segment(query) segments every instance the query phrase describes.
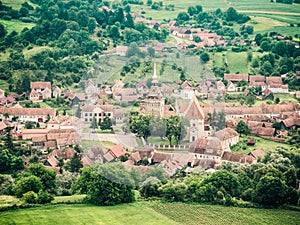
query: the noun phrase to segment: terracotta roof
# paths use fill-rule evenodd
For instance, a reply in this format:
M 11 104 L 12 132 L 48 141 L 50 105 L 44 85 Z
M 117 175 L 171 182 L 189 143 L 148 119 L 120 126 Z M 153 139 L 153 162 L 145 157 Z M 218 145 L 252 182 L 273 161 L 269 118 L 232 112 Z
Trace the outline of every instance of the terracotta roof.
M 248 81 L 248 74 L 224 74 L 224 80 L 238 82 L 236 81 L 241 81 L 243 80 Z
M 114 160 L 115 158 L 112 154 L 111 152 L 107 152 L 104 156 L 103 154 L 104 159 L 108 162 L 110 162 Z
M 0 110 L 0 114 L 3 114 L 7 113 L 10 115 L 21 115 L 38 116 L 48 116 L 46 115 L 54 116 L 55 114 L 55 109 L 51 108 L 11 108 L 1 107 Z
M 1 131 L 7 128 L 8 127 L 6 123 L 2 121 L 0 121 L 0 131 Z
M 262 149 L 257 149 L 255 150 L 250 152 L 249 155 L 251 155 L 256 159 L 258 159 L 258 157 L 264 158 L 265 154 L 265 151 Z
M 260 75 L 250 75 L 249 78 L 250 83 L 255 82 L 264 82 L 265 81 L 265 77 Z
M 204 119 L 204 113 L 201 107 L 200 106 L 198 101 L 196 97 L 194 96 L 183 115 L 185 118 L 192 119 Z
M 140 155 L 143 160 L 146 156 L 148 158 L 151 157 L 153 151 L 154 153 L 154 148 L 150 147 L 137 147 L 139 148 L 134 148 L 133 152 L 139 152 Z
M 75 150 L 70 148 L 66 149 L 64 149 L 58 150 L 60 149 L 54 150 L 48 155 L 50 156 L 54 156 L 58 158 L 69 159 L 71 159 L 75 154 Z
M 163 161 L 163 160 L 167 160 L 171 159 L 172 155 L 171 153 L 160 152 L 154 151 L 151 158 L 151 162 L 154 163 L 159 163 Z
M 249 163 L 250 165 L 253 161 L 254 159 L 255 158 L 249 155 L 240 154 L 236 154 L 231 152 L 224 152 L 223 157 L 222 155 L 222 160 L 234 162 L 245 163 Z
M 225 128 L 225 129 L 215 132 L 215 136 L 217 137 L 221 140 L 225 140 L 235 137 L 239 136 L 239 135 L 234 129 L 230 128 Z
M 300 117 L 290 117 L 292 118 L 288 118 L 282 121 L 285 127 L 289 127 L 293 126 L 297 125 L 295 126 L 300 126 Z
M 43 136 L 33 137 L 32 138 L 32 142 L 43 142 L 47 141 L 46 135 L 41 135 Z
M 130 157 L 131 157 L 132 160 L 136 163 L 142 160 L 140 156 L 139 152 L 135 152 L 133 153 L 132 153 Z
M 109 149 L 110 152 L 114 154 L 113 155 L 117 158 L 118 158 L 122 155 L 125 155 L 126 151 L 125 150 L 121 144 L 118 144 L 114 146 Z
M 0 104 L 4 105 L 5 104 L 14 103 L 15 101 L 15 99 L 13 97 L 9 96 L 7 97 L 0 98 Z
M 256 127 L 258 128 L 254 128 L 251 130 L 251 134 L 253 135 L 262 136 L 274 136 L 275 134 L 275 130 L 277 129 L 273 128 L 261 127 Z
M 228 146 L 227 146 L 220 141 L 217 137 L 210 137 L 206 138 L 202 137 L 200 138 L 199 138 L 194 142 L 190 145 L 189 152 L 200 154 L 210 155 L 221 156 L 223 152 Z
M 30 88 L 33 89 L 43 89 L 47 88 L 51 89 L 51 83 L 49 82 L 30 82 Z
M 36 129 L 26 129 L 22 130 L 22 133 L 25 134 L 42 134 L 40 135 L 44 134 L 47 134 L 49 131 L 49 129 L 43 129 L 40 128 Z
M 279 76 L 275 77 L 266 77 L 266 82 L 268 85 L 273 84 L 282 84 L 282 78 Z
M 44 147 L 47 148 L 56 148 L 57 146 L 56 141 L 48 141 L 44 143 Z

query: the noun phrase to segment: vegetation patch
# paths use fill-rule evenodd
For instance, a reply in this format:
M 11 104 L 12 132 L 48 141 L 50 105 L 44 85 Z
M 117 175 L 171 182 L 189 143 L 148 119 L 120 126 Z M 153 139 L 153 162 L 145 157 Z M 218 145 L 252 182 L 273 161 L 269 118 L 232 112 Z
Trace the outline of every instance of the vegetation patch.
M 152 204 L 151 208 L 165 216 L 172 219 L 181 224 L 195 225 L 204 224 L 224 225 L 231 224 L 271 224 L 275 225 L 288 224 L 298 224 L 298 220 L 300 213 L 295 211 L 283 210 L 266 209 L 246 208 L 239 208 L 233 207 L 229 208 L 224 206 L 202 205 L 185 204 L 178 203 L 174 204 Z

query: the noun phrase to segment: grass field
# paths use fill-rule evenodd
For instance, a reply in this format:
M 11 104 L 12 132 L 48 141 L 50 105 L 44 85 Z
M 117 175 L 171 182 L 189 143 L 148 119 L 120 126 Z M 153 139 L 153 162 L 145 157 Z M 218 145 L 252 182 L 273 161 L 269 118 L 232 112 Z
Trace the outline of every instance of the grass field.
M 158 212 L 179 223 L 180 224 L 194 225 L 203 224 L 224 225 L 233 224 L 243 224 L 252 225 L 267 224 L 278 225 L 287 224 L 291 225 L 295 224 L 299 224 L 300 213 L 292 211 L 284 210 L 263 209 L 245 208 L 239 208 L 219 206 L 205 205 L 198 205 L 176 204 L 153 204 L 151 208 Z
M 238 73 L 242 74 L 244 73 L 248 73 L 247 56 L 247 52 L 238 52 L 240 53 L 228 51 L 226 55 L 230 72 L 231 73 Z
M 252 151 L 256 149 L 262 149 L 267 152 L 267 151 L 274 150 L 278 147 L 282 147 L 288 149 L 290 149 L 292 146 L 285 143 L 281 143 L 270 140 L 264 139 L 259 137 L 251 136 L 244 136 L 240 137 L 240 143 L 243 143 L 243 146 L 246 146 L 246 149 L 244 150 L 240 148 L 239 149 L 235 148 L 232 149 L 232 151 L 236 153 L 247 154 Z M 248 138 L 253 138 L 257 141 L 256 142 L 254 146 L 247 146 L 247 142 Z
M 54 224 L 89 224 L 110 225 L 123 224 L 138 225 L 142 224 L 147 225 L 161 224 L 168 225 L 177 224 L 172 220 L 150 208 L 143 206 L 142 204 L 134 203 L 108 207 L 91 206 L 82 204 L 72 205 L 57 205 L 13 211 L 0 213 L 0 224 L 45 224 L 49 225 Z
M 29 28 L 29 29 L 33 27 L 34 26 L 36 25 L 33 23 L 26 23 L 19 21 L 14 21 L 10 20 L 12 21 L 2 20 L 0 18 L 0 23 L 4 25 L 7 30 L 8 33 L 11 33 L 9 32 L 15 31 L 19 33 L 25 28 Z
M 133 225 L 137 224 L 150 225 L 174 225 L 178 224 L 182 225 L 211 224 L 215 225 L 240 224 L 251 224 L 255 225 L 266 224 L 279 225 L 286 224 L 293 225 L 299 224 L 300 213 L 296 211 L 272 209 L 239 208 L 233 207 L 229 207 L 210 205 L 197 205 L 178 203 L 170 204 L 172 203 L 146 202 L 137 202 L 135 203 L 106 207 L 95 206 L 83 204 L 70 204 L 66 205 L 62 204 L 4 212 L 0 212 L 0 224 L 45 224 L 49 225 L 54 224 L 93 224 L 108 225 L 112 224 Z

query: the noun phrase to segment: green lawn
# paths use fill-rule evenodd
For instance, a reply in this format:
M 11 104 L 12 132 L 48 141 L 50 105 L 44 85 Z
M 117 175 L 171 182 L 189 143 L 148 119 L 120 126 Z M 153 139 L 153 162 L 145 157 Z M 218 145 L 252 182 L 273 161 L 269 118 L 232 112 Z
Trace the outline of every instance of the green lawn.
M 112 142 L 106 141 L 101 141 L 101 144 L 104 148 L 109 149 L 116 145 L 117 144 Z
M 238 73 L 242 74 L 244 73 L 248 73 L 247 56 L 247 52 L 234 52 L 228 51 L 226 54 L 227 59 L 230 72 L 231 73 Z
M 292 146 L 288 144 L 284 143 L 281 143 L 266 139 L 254 136 L 241 136 L 240 139 L 239 146 L 246 146 L 246 148 L 245 150 L 241 148 L 234 147 L 232 150 L 233 152 L 238 153 L 247 154 L 252 151 L 256 149 L 262 149 L 267 152 L 267 151 L 274 150 L 278 147 L 282 147 L 288 149 L 290 149 Z M 253 138 L 257 141 L 256 142 L 254 146 L 247 146 L 247 142 L 248 138 Z
M 179 224 L 152 209 L 145 206 L 141 203 L 134 203 L 132 204 L 128 204 L 106 207 L 95 206 L 82 204 L 70 205 L 56 205 L 33 208 L 13 211 L 3 212 L 0 213 L 0 224 L 33 224 L 31 225 L 40 224 L 45 224 L 49 225 L 54 224 L 56 225 L 61 224 L 65 225 L 70 224 L 86 224 L 113 225 L 120 224 L 141 225 L 139 224 L 150 225 L 161 224 L 168 225 Z
M 70 196 L 56 196 L 52 202 L 53 203 L 71 203 L 69 202 L 73 203 L 80 202 L 87 196 L 85 195 L 74 195 Z
M 133 225 L 137 224 L 150 225 L 174 225 L 178 224 L 185 225 L 211 224 L 215 225 L 240 224 L 251 224 L 255 225 L 264 224 L 280 225 L 284 224 L 295 225 L 299 223 L 300 212 L 296 211 L 275 209 L 265 209 L 247 208 L 229 207 L 213 205 L 190 204 L 176 203 L 142 202 L 137 202 L 133 203 L 107 207 L 95 206 L 83 204 L 62 204 L 10 211 L 0 212 L 0 224 L 45 224 L 49 225 L 54 224 L 99 224 L 107 225 L 112 224 Z
M 90 149 L 90 148 L 100 146 L 101 144 L 100 140 L 82 140 L 82 147 L 84 152 L 87 151 L 91 150 Z

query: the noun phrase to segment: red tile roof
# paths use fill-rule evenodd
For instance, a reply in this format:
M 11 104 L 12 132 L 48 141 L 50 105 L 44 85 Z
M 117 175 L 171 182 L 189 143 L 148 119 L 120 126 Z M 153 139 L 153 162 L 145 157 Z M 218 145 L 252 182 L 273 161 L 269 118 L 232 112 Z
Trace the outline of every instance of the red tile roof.
M 125 150 L 121 144 L 118 144 L 109 149 L 110 153 L 111 151 L 115 157 L 118 158 L 122 155 L 125 155 L 126 151 Z
M 51 89 L 51 83 L 49 82 L 30 82 L 30 88 L 33 89 L 43 89 L 47 88 Z
M 248 81 L 248 74 L 224 74 L 224 80 L 238 82 L 236 81 L 241 81 L 243 80 Z

